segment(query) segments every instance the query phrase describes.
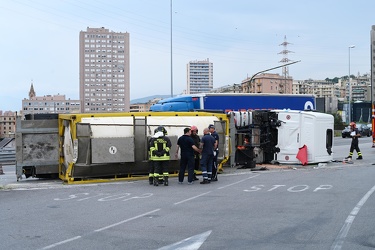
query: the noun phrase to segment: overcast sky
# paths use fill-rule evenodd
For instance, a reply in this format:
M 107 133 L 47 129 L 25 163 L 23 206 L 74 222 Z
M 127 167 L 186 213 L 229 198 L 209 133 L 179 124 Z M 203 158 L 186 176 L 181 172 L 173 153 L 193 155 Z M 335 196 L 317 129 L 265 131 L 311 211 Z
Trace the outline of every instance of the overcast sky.
M 79 32 L 89 27 L 94 28 L 103 27 L 116 32 L 128 32 L 130 36 L 130 94 L 131 100 L 156 94 L 171 95 L 171 12 L 172 16 L 173 94 L 181 94 L 186 87 L 186 66 L 189 61 L 210 59 L 214 67 L 214 88 L 230 84 L 238 83 L 257 72 L 281 65 L 284 55 L 278 53 L 284 49 L 280 44 L 287 38 L 289 54 L 289 60 L 301 62 L 289 66 L 289 75 L 295 79 L 321 79 L 345 76 L 349 74 L 349 45 L 356 45 L 350 52 L 350 74 L 359 74 L 370 73 L 370 31 L 375 22 L 375 1 L 353 0 L 287 0 L 283 1 L 271 0 L 254 1 L 250 0 L 174 0 L 171 11 L 171 0 L 0 0 L 1 37 L 0 42 L 1 53 L 0 102 L 0 110 L 17 111 L 21 109 L 22 99 L 27 98 L 32 81 L 37 96 L 62 94 L 71 99 L 79 99 Z M 281 74 L 281 68 L 270 72 Z

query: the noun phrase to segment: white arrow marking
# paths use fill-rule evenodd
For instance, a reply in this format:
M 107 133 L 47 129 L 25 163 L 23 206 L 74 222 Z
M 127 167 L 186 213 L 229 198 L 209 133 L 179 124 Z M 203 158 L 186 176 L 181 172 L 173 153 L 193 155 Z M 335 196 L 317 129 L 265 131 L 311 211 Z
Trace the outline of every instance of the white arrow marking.
M 200 248 L 200 247 L 205 241 L 210 234 L 211 234 L 212 230 L 193 236 L 176 243 L 157 249 L 160 250 L 196 250 Z

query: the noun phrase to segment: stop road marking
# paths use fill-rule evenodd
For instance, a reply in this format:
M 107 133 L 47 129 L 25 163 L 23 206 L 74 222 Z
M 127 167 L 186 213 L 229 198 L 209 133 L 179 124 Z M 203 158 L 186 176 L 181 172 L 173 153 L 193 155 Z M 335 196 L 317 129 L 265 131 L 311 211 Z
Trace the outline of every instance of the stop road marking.
M 255 185 L 251 187 L 249 188 L 251 189 L 246 189 L 243 191 L 248 192 L 252 192 L 264 190 L 268 192 L 270 192 L 281 188 L 285 188 L 287 186 L 285 185 L 272 185 L 269 187 L 264 186 L 266 185 Z M 311 190 L 311 187 L 308 185 L 296 185 L 285 189 L 289 192 L 301 192 L 309 190 Z M 312 192 L 315 192 L 323 190 L 328 190 L 332 188 L 334 186 L 330 185 L 319 185 L 319 186 L 312 190 Z

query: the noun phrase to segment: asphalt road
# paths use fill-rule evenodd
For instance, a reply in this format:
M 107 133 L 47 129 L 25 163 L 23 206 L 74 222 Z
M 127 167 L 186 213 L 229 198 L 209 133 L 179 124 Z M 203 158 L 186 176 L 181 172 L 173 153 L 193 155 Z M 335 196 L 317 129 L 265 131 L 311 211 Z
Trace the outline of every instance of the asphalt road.
M 146 180 L 84 185 L 62 185 L 60 181 L 55 181 L 28 179 L 18 182 L 4 178 L 11 176 L 14 166 L 4 166 L 6 174 L 0 176 L 0 249 L 192 249 L 371 249 L 375 248 L 374 212 L 375 208 L 375 164 L 374 149 L 370 138 L 360 138 L 360 147 L 365 160 L 356 161 L 352 164 L 345 164 L 341 161 L 348 154 L 350 139 L 335 138 L 334 155 L 335 162 L 304 167 L 296 165 L 291 168 L 272 168 L 268 171 L 251 171 L 247 169 L 224 169 L 224 173 L 219 175 L 219 181 L 206 185 L 196 183 L 179 185 L 176 178 L 172 178 L 168 187 L 161 186 L 157 187 L 150 186 Z

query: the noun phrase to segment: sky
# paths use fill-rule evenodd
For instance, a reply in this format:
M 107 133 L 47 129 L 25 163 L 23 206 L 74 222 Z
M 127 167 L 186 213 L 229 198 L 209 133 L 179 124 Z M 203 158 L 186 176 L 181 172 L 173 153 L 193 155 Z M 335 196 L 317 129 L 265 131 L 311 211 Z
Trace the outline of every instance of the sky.
M 128 32 L 130 36 L 130 100 L 156 95 L 180 95 L 186 88 L 186 68 L 189 61 L 209 59 L 213 64 L 213 76 L 214 88 L 236 84 L 258 72 L 279 66 L 285 55 L 279 53 L 285 49 L 282 45 L 286 36 L 289 61 L 299 61 L 289 67 L 289 75 L 296 80 L 314 79 L 321 80 L 349 75 L 370 73 L 370 31 L 375 22 L 375 1 L 361 0 L 286 0 L 282 1 L 272 0 L 255 1 L 251 0 L 67 0 L 0 0 L 1 40 L 0 111 L 21 111 L 22 100 L 27 98 L 32 82 L 37 96 L 62 94 L 71 99 L 79 99 L 79 31 L 86 31 L 87 27 L 94 28 L 104 27 L 115 32 Z M 268 72 L 282 74 L 282 68 Z M 349 49 L 352 44 L 356 48 Z

